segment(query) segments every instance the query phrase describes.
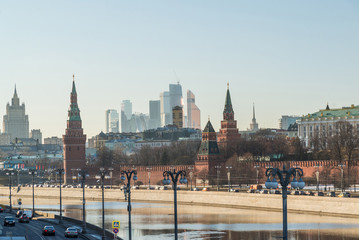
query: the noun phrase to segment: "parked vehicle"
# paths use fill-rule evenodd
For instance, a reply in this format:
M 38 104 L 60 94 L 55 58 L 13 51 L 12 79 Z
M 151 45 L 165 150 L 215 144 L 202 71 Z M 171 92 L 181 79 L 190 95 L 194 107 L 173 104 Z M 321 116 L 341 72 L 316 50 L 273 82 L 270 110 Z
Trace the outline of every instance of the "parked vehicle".
M 4 212 L 3 206 L 2 208 L 0 205 L 0 213 Z
M 66 229 L 65 232 L 64 236 L 67 237 L 72 237 L 76 238 L 78 237 L 78 233 L 77 229 L 73 227 L 70 227 Z
M 54 235 L 56 234 L 55 229 L 53 226 L 44 226 L 43 230 L 42 231 L 42 235 Z
M 331 197 L 335 197 L 336 195 L 337 194 L 333 191 L 334 192 L 329 192 L 328 191 L 327 196 Z
M 315 194 L 313 195 L 318 196 L 324 196 L 324 193 L 322 192 L 315 192 Z
M 250 189 L 246 192 L 249 193 L 255 193 L 256 190 L 252 189 Z
M 4 226 L 6 226 L 10 225 L 11 226 L 15 226 L 15 219 L 13 217 L 9 216 L 8 216 L 4 218 Z
M 300 191 L 300 195 L 309 195 L 304 191 Z
M 310 191 L 306 191 L 306 194 L 310 196 L 314 196 L 314 192 Z
M 29 223 L 30 221 L 29 217 L 25 214 L 24 213 L 21 217 L 20 215 L 19 221 L 18 219 L 19 223 Z
M 260 194 L 268 194 L 268 190 L 266 189 L 262 190 L 261 189 Z
M 341 192 L 338 196 L 338 197 L 349 198 L 351 196 L 349 192 Z

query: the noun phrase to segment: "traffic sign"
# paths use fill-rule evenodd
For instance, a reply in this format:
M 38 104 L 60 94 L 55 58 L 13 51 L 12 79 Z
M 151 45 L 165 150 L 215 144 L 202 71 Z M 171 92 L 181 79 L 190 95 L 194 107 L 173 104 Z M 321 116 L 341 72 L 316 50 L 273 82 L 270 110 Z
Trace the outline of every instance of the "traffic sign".
M 114 228 L 113 231 L 116 235 L 119 231 L 119 229 L 118 228 Z
M 112 228 L 120 228 L 120 221 L 112 221 Z
M 18 202 L 18 205 L 22 205 L 22 202 Z

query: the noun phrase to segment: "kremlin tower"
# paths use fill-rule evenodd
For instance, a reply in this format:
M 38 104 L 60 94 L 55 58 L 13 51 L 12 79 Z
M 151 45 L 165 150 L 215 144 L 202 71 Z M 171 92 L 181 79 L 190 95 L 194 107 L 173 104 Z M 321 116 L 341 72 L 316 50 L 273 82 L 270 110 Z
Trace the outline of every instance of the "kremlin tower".
M 231 100 L 229 89 L 229 84 L 227 84 L 227 90 L 225 102 L 225 105 L 223 113 L 223 119 L 221 122 L 221 128 L 217 138 L 219 146 L 224 150 L 227 152 L 232 148 L 235 148 L 237 143 L 239 142 L 240 136 L 237 126 L 237 122 L 234 118 L 234 113 L 232 105 Z
M 64 155 L 65 184 L 71 181 L 71 169 L 83 169 L 86 164 L 85 156 L 86 158 L 85 149 L 86 139 L 86 135 L 83 134 L 82 123 L 80 115 L 80 111 L 78 107 L 77 100 L 77 94 L 74 80 L 73 79 L 72 91 L 70 95 L 70 101 L 71 99 L 70 107 L 68 111 L 68 115 L 67 126 L 66 131 L 64 136 L 63 134 Z

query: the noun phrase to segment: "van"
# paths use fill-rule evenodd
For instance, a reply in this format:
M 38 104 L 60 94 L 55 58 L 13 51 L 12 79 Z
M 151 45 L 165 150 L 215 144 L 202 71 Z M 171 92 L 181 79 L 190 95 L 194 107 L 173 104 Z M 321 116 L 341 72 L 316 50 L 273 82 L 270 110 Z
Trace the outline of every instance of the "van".
M 24 209 L 23 214 L 27 214 L 26 215 L 30 220 L 32 220 L 33 216 L 32 210 L 25 210 Z

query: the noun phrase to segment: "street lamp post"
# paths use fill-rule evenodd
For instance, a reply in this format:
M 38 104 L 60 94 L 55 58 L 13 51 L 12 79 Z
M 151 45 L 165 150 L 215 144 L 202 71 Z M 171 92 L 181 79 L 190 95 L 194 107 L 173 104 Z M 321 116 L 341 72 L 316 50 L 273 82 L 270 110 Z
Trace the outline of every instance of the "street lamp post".
M 227 170 L 228 184 L 228 191 L 229 193 L 231 189 L 231 185 L 230 178 L 231 172 L 230 172 L 232 168 L 232 166 L 226 166 Z
M 151 189 L 150 186 L 151 170 L 153 169 L 150 167 L 145 168 L 147 169 L 148 173 L 148 189 L 150 190 Z
M 102 240 L 104 240 L 106 239 L 105 228 L 105 222 L 104 205 L 104 181 L 105 177 L 108 178 L 109 178 L 108 171 L 104 169 L 106 168 L 101 167 L 99 172 L 97 176 L 96 174 L 96 179 L 101 179 L 102 197 L 102 228 L 103 232 L 102 236 Z
M 278 176 L 280 184 L 281 184 L 282 188 L 283 211 L 283 239 L 286 240 L 288 239 L 287 226 L 287 188 L 290 181 L 291 176 L 293 176 L 293 181 L 292 179 L 291 185 L 293 188 L 297 188 L 301 189 L 304 188 L 305 184 L 301 177 L 303 176 L 303 170 L 300 168 L 291 168 L 288 170 L 285 169 L 285 165 L 283 165 L 283 170 L 281 170 L 277 168 L 268 168 L 266 171 L 266 175 L 268 178 L 265 184 L 265 185 L 268 189 L 272 188 L 275 189 L 278 187 L 278 183 L 275 177 Z M 300 177 L 299 181 L 298 182 L 295 177 L 296 177 L 297 173 Z M 270 180 L 270 176 L 272 177 L 272 181 Z
M 129 240 L 133 239 L 132 238 L 131 221 L 131 187 L 130 185 L 131 181 L 131 177 L 133 173 L 133 179 L 135 182 L 138 178 L 137 177 L 137 171 L 135 170 L 129 171 L 131 170 L 125 171 L 127 170 L 123 170 L 122 172 L 121 170 L 121 180 L 123 180 L 123 181 L 127 179 L 127 185 L 126 189 L 128 204 L 127 211 L 128 209 L 129 220 L 128 224 L 129 228 Z M 125 176 L 126 174 L 126 178 Z
M 192 186 L 193 173 L 193 169 L 194 169 L 191 165 L 189 168 L 188 166 L 188 170 L 191 172 L 189 172 L 190 178 L 190 191 L 193 191 Z
M 259 170 L 260 166 L 259 165 L 255 165 L 254 167 L 256 170 L 256 183 L 258 186 L 259 182 Z
M 79 169 L 78 174 L 79 177 L 81 177 L 81 184 L 83 191 L 83 228 L 82 232 L 85 233 L 86 233 L 86 214 L 85 203 L 86 205 L 85 198 L 85 181 L 88 176 L 89 178 L 89 175 L 87 171 L 83 169 Z
M 316 189 L 317 187 L 317 191 L 319 194 L 319 175 L 320 177 L 319 167 L 321 166 L 317 165 L 316 168 L 316 173 L 315 171 L 317 183 Z
M 215 168 L 217 171 L 217 191 L 219 191 L 219 175 L 221 166 L 220 165 L 216 165 Z
M 163 173 L 164 181 L 163 179 L 163 184 L 166 185 L 170 184 L 172 179 L 174 194 L 174 214 L 175 234 L 175 240 L 178 240 L 178 233 L 177 214 L 177 185 L 178 177 L 180 176 L 179 182 L 182 184 L 186 184 L 187 182 L 186 175 L 186 171 L 182 170 L 176 172 L 176 171 L 174 168 L 173 171 L 164 171 Z
M 10 176 L 9 177 L 9 202 L 10 200 L 9 206 L 9 210 L 11 214 L 12 211 L 12 202 L 11 195 L 12 197 L 11 190 L 12 177 L 14 174 L 14 172 L 10 171 L 11 172 L 6 172 L 6 175 Z
M 340 167 L 341 171 L 341 192 L 345 191 L 344 190 L 343 178 L 344 176 L 344 170 L 345 164 L 342 164 L 342 163 L 338 165 Z
M 60 175 L 59 176 L 60 181 L 59 182 L 60 198 L 60 215 L 59 222 L 61 225 L 62 221 L 62 194 L 61 189 L 62 185 L 61 187 L 62 183 L 62 175 L 66 174 L 65 173 L 65 170 L 62 168 L 60 168 L 56 170 L 56 174 Z
M 35 170 L 29 170 L 29 174 L 32 175 L 32 194 L 33 206 L 32 215 L 35 216 L 35 211 L 34 196 L 34 178 L 37 173 Z
M 110 182 L 110 187 L 112 190 L 112 181 L 113 173 L 112 175 L 114 168 L 110 167 L 109 169 L 108 167 Z

